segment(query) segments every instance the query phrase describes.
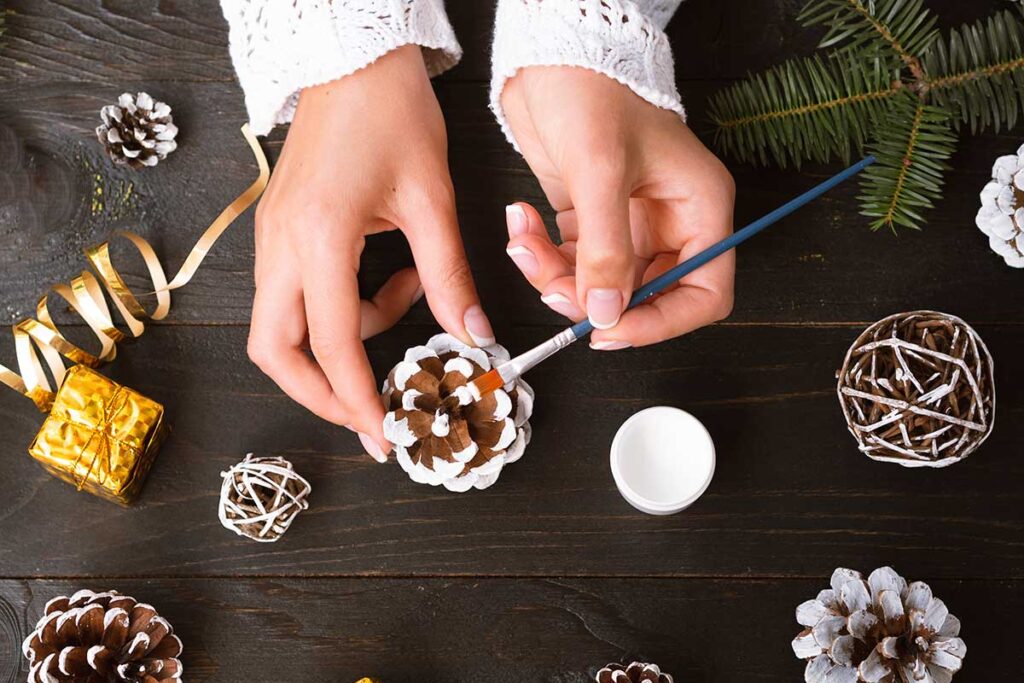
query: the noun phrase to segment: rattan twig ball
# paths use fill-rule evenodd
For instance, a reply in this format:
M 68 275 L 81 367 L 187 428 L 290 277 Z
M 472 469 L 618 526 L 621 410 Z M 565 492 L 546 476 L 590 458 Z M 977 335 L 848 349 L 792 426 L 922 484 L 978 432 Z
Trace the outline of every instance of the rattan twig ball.
M 250 452 L 244 460 L 222 473 L 222 485 L 219 508 L 219 519 L 224 527 L 238 534 L 259 542 L 275 542 L 288 530 L 298 513 L 308 508 L 307 498 L 311 489 L 309 483 L 295 472 L 291 463 L 282 457 L 255 457 Z
M 981 445 L 993 430 L 996 401 L 992 357 L 976 331 L 958 317 L 934 311 L 915 311 L 888 316 L 868 327 L 857 339 L 847 353 L 838 377 L 838 397 L 850 431 L 864 454 L 875 460 L 897 463 L 907 467 L 944 467 L 964 459 Z

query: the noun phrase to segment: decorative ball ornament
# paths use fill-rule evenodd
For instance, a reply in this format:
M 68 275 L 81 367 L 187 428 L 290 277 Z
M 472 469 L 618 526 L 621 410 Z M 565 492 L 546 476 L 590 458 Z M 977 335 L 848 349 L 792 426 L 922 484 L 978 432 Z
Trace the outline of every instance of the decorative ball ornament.
M 944 467 L 966 458 L 985 441 L 993 429 L 996 403 L 992 357 L 978 334 L 960 318 L 932 310 L 894 314 L 868 327 L 852 345 L 838 374 L 838 397 L 850 430 L 864 455 L 876 460 L 896 463 L 908 467 Z
M 674 679 L 671 675 L 662 672 L 656 664 L 634 662 L 628 665 L 614 663 L 610 664 L 598 671 L 595 680 L 599 683 L 673 683 Z
M 30 665 L 27 681 L 32 683 L 157 683 L 164 681 L 181 681 L 182 665 L 178 658 L 182 651 L 182 644 L 169 623 L 151 606 L 113 591 L 98 593 L 83 589 L 68 597 L 57 597 L 46 603 L 43 616 L 23 644 L 23 652 Z
M 962 666 L 967 647 L 959 636 L 960 622 L 922 581 L 909 584 L 890 567 L 874 570 L 866 580 L 861 573 L 849 569 L 837 568 L 831 577 L 831 586 L 797 608 L 796 619 L 804 628 L 791 643 L 797 658 L 807 660 L 804 679 L 809 682 L 852 683 L 949 683 Z
M 441 334 L 433 337 L 425 345 L 408 349 L 403 360 L 391 371 L 382 388 L 385 410 L 384 435 L 394 444 L 398 463 L 413 481 L 434 486 L 441 485 L 453 492 L 465 492 L 471 488 L 485 489 L 495 482 L 504 466 L 522 457 L 531 435 L 529 420 L 532 413 L 534 393 L 524 381 L 518 380 L 474 402 L 466 385 L 492 368 L 492 362 L 509 360 L 509 353 L 498 344 L 482 348 L 469 347 L 451 335 Z
M 154 100 L 148 93 L 141 92 L 134 96 L 127 92 L 120 96 L 117 104 L 104 106 L 101 110 L 102 123 L 96 130 L 96 135 L 111 159 L 116 164 L 137 169 L 154 166 L 177 148 L 175 138 L 179 129 L 174 125 L 170 105 Z
M 1016 268 L 1024 268 L 1024 146 L 1021 146 L 1016 155 L 1001 156 L 996 160 L 992 174 L 992 179 L 981 191 L 981 207 L 976 218 L 976 224 L 983 233 L 989 237 L 990 248 L 1004 259 L 1007 265 Z
M 288 530 L 298 513 L 308 508 L 307 497 L 311 490 L 310 484 L 295 472 L 291 463 L 280 457 L 255 457 L 250 452 L 244 460 L 221 474 L 223 481 L 220 497 L 219 518 L 224 527 L 258 542 L 275 542 Z

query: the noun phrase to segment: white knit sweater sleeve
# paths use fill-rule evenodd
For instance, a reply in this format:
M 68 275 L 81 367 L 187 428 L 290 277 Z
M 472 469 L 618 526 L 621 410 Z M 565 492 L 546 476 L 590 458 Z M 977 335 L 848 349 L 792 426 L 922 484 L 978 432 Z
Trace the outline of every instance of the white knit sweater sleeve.
M 331 81 L 359 70 L 396 48 L 411 44 L 422 45 L 430 76 L 437 75 L 457 63 L 461 56 L 461 50 L 445 12 L 443 0 L 221 0 L 222 10 L 230 26 L 230 51 L 244 94 L 252 130 L 257 134 L 266 134 L 276 125 L 291 122 L 301 89 Z
M 530 66 L 568 65 L 582 67 L 604 74 L 629 87 L 648 102 L 676 112 L 685 119 L 685 111 L 675 84 L 673 55 L 664 28 L 682 0 L 498 0 L 492 61 L 491 106 L 508 139 L 516 144 L 503 113 L 500 98 L 505 84 L 519 69 Z

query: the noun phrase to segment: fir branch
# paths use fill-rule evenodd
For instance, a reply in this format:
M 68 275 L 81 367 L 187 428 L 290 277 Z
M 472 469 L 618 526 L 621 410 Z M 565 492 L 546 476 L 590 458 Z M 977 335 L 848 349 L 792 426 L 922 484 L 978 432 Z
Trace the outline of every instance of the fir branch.
M 791 163 L 798 167 L 805 159 L 823 163 L 837 158 L 848 162 L 852 151 L 860 152 L 869 135 L 869 122 L 885 111 L 886 103 L 905 89 L 894 72 L 881 60 L 824 59 L 813 57 L 807 59 L 789 61 L 716 94 L 710 103 L 710 116 L 716 127 L 716 143 L 728 154 L 744 162 L 767 164 L 770 158 L 783 167 Z
M 875 219 L 871 226 L 874 231 L 885 226 L 895 231 L 897 225 L 917 230 L 924 221 L 921 211 L 932 208 L 935 200 L 941 197 L 946 161 L 955 150 L 956 138 L 950 127 L 950 114 L 944 109 L 926 104 L 908 91 L 895 100 L 889 113 L 876 129 L 876 137 L 868 146 L 868 151 L 877 157 L 877 163 L 865 170 L 861 188 L 861 214 Z
M 943 106 L 956 115 L 958 124 L 968 123 L 973 132 L 992 126 L 998 133 L 1003 127 L 1012 128 L 1024 110 L 1024 22 L 1013 11 L 1002 11 L 984 21 L 961 27 L 951 32 L 948 43 L 941 41 L 923 58 L 927 75 L 918 88 L 931 102 Z
M 923 5 L 923 0 L 810 0 L 797 19 L 807 26 L 825 25 L 829 29 L 819 46 L 823 48 L 842 45 L 846 49 L 851 51 L 873 45 L 889 51 L 900 59 L 917 76 L 920 71 L 920 56 L 939 38 L 935 18 Z

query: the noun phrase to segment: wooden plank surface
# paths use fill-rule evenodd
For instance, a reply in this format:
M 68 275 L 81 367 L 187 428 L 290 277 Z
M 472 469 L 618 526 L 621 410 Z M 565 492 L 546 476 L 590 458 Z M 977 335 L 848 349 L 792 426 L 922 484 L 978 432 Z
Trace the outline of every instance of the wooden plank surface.
M 508 467 L 492 488 L 459 496 L 411 482 L 394 462 L 382 467 L 361 454 L 354 436 L 308 415 L 239 357 L 245 328 L 162 326 L 125 352 L 110 369 L 114 377 L 165 403 L 176 431 L 161 452 L 140 504 L 128 512 L 81 494 L 48 476 L 23 453 L 40 421 L 30 404 L 11 393 L 0 395 L 0 439 L 6 445 L 5 478 L 0 485 L 0 564 L 6 576 L 157 575 L 404 575 L 827 576 L 836 564 L 872 565 L 901 560 L 930 576 L 1024 578 L 1024 547 L 1021 543 L 1024 491 L 1006 483 L 1024 476 L 1024 462 L 1018 456 L 1024 405 L 1014 379 L 1024 372 L 1016 326 L 980 326 L 998 364 L 999 426 L 984 449 L 958 466 L 938 471 L 916 471 L 875 463 L 860 455 L 845 428 L 834 390 L 834 372 L 858 330 L 854 327 L 717 326 L 666 345 L 602 356 L 598 373 L 586 347 L 568 349 L 532 378 L 538 396 L 533 441 L 522 461 Z M 659 519 L 637 513 L 617 495 L 608 467 L 608 449 L 616 428 L 634 411 L 659 403 L 684 407 L 703 420 L 716 440 L 719 460 L 714 483 L 701 501 L 684 514 Z M 221 529 L 215 515 L 220 473 L 249 450 L 287 455 L 313 484 L 312 505 L 283 540 L 269 548 L 252 546 Z M 408 326 L 382 336 L 369 348 L 379 376 L 409 346 L 424 341 L 433 328 Z M 507 338 L 520 347 L 551 333 L 554 328 L 510 328 Z
M 184 678 L 193 683 L 212 681 L 349 682 L 370 674 L 390 683 L 525 683 L 585 683 L 596 668 L 628 655 L 657 661 L 684 683 L 789 683 L 802 680 L 803 665 L 793 657 L 789 642 L 800 629 L 794 618 L 795 606 L 827 585 L 824 581 L 551 579 L 547 580 L 326 580 L 322 579 L 176 580 L 147 581 L 132 579 L 90 583 L 96 590 L 114 588 L 158 606 L 185 642 Z M 988 671 L 1020 672 L 1024 660 L 1015 629 L 997 627 L 1014 623 L 1024 603 L 1014 584 L 999 582 L 934 581 L 932 587 L 963 622 L 970 653 L 956 683 L 986 683 L 1013 679 L 984 674 Z M 0 620 L 0 645 L 7 653 L 50 598 L 79 588 L 80 582 L 0 581 L 0 599 L 13 605 L 21 632 L 6 638 Z M 7 665 L 0 658 L 0 681 Z
M 946 195 L 922 233 L 872 234 L 856 211 L 856 184 L 841 188 L 744 248 L 739 261 L 736 311 L 729 321 L 655 348 L 599 356 L 574 347 L 530 378 L 538 393 L 534 443 L 491 490 L 458 496 L 412 483 L 397 466 L 370 462 L 349 432 L 320 422 L 289 401 L 243 357 L 252 289 L 252 212 L 222 240 L 194 282 L 176 295 L 171 318 L 128 347 L 106 372 L 166 404 L 176 431 L 161 453 L 139 505 L 127 511 L 86 496 L 48 477 L 24 452 L 41 419 L 25 399 L 0 391 L 0 683 L 25 678 L 15 646 L 50 596 L 84 587 L 115 588 L 155 603 L 186 640 L 186 681 L 349 681 L 370 673 L 390 683 L 466 681 L 583 683 L 596 665 L 629 654 L 656 659 L 688 683 L 800 680 L 802 668 L 790 651 L 795 606 L 825 585 L 833 567 L 893 565 L 910 578 L 928 580 L 962 620 L 970 655 L 957 683 L 1004 681 L 1024 668 L 1013 625 L 1024 604 L 1024 465 L 1022 461 L 1024 296 L 1019 273 L 1003 266 L 972 223 L 994 157 L 1017 150 L 1021 129 L 966 138 L 951 162 Z M 8 27 L 0 57 L 0 324 L 29 312 L 46 285 L 73 276 L 84 266 L 80 251 L 122 227 L 151 238 L 169 269 L 179 264 L 200 231 L 256 174 L 237 128 L 246 115 L 227 52 L 227 26 L 213 0 L 8 0 Z M 999 405 L 996 432 L 980 452 L 952 469 L 922 472 L 873 463 L 857 453 L 834 396 L 834 372 L 862 326 L 893 311 L 937 307 L 974 322 L 996 359 Z M 534 201 L 550 219 L 540 188 L 486 111 L 491 2 L 447 0 L 467 58 L 435 85 L 448 123 L 460 219 L 479 288 L 503 343 L 520 350 L 555 332 L 558 323 L 504 256 L 504 204 L 516 200 Z M 812 48 L 817 36 L 792 20 L 804 0 L 688 0 L 670 26 L 680 82 L 694 128 L 707 140 L 706 99 L 736 78 Z M 630 508 L 615 491 L 606 460 L 611 436 L 629 414 L 657 403 L 684 407 L 706 423 L 719 449 L 717 476 L 705 497 L 683 515 L 653 519 Z M 221 529 L 215 515 L 220 473 L 250 450 L 287 455 L 313 484 L 312 506 L 276 546 L 255 546 Z M 99 108 L 125 90 L 144 89 L 172 103 L 182 131 L 180 150 L 157 168 L 138 174 L 116 170 L 102 158 L 92 136 Z M 783 172 L 730 165 L 739 186 L 737 221 L 751 220 L 834 172 L 834 166 Z M 423 304 L 367 347 L 378 375 L 437 330 Z M 371 239 L 362 274 L 368 292 L 411 259 L 399 234 Z M 1001 0 L 929 0 L 945 28 L 1007 6 Z M 281 152 L 282 130 L 263 143 L 272 160 Z M 10 337 L 0 337 L 0 364 L 14 362 Z

